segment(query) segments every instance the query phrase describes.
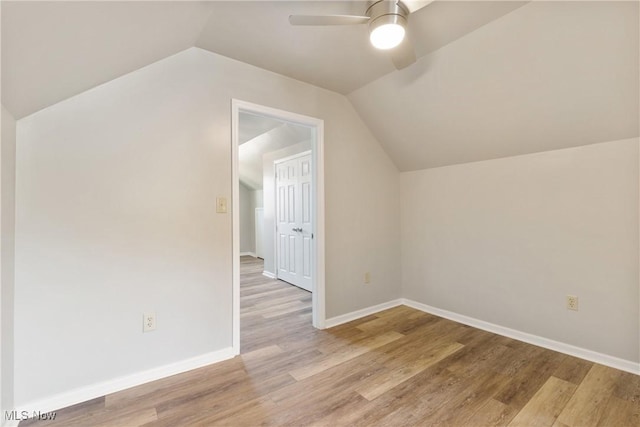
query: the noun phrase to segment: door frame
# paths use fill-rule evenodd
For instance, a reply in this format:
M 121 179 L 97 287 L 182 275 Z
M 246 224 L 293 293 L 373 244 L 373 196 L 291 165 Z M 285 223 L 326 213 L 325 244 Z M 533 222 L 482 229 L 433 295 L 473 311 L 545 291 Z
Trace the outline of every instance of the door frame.
M 324 329 L 326 320 L 325 303 L 325 211 L 324 184 L 324 121 L 320 119 L 232 98 L 231 107 L 231 132 L 232 154 L 231 158 L 232 180 L 232 345 L 234 354 L 240 354 L 240 254 L 239 221 L 239 145 L 238 141 L 239 131 L 239 112 L 248 112 L 316 129 L 312 142 L 312 160 L 313 164 L 312 181 L 312 192 L 315 202 L 312 215 L 314 227 L 313 251 L 315 259 L 314 267 L 312 271 L 312 323 L 315 328 Z
M 278 279 L 278 263 L 279 259 L 278 246 L 277 217 L 279 208 L 277 187 L 278 183 L 277 172 L 277 165 L 284 162 L 309 155 L 312 155 L 312 167 L 314 167 L 313 160 L 313 149 L 302 152 L 274 160 L 272 165 L 274 177 L 275 211 L 276 218 L 274 221 L 274 252 L 275 278 Z M 313 187 L 315 183 L 313 180 L 313 170 L 312 173 L 312 195 L 313 193 Z M 312 201 L 314 205 L 312 211 L 315 210 L 315 200 Z M 312 286 L 312 292 L 313 290 L 313 284 Z M 313 225 L 313 218 L 312 223 Z

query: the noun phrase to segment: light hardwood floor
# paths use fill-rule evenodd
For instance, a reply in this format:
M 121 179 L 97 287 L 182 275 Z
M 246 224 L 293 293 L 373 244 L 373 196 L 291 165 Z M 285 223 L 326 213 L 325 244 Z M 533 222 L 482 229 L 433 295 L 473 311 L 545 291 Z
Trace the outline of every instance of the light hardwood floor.
M 308 292 L 262 276 L 262 261 L 243 256 L 241 282 L 242 354 L 234 359 L 130 389 L 59 411 L 54 422 L 24 422 L 20 425 L 75 426 L 253 426 L 257 425 L 320 426 L 494 426 L 640 426 L 640 377 L 479 330 L 401 306 L 327 330 L 315 330 L 311 325 L 311 296 Z

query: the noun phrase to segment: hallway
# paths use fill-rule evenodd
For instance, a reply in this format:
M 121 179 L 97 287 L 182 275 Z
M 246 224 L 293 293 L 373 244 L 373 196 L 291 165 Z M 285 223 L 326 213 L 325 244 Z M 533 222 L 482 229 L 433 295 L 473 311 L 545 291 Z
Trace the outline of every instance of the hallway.
M 284 343 L 290 334 L 313 332 L 312 319 L 311 293 L 282 281 L 267 278 L 263 274 L 263 260 L 244 255 L 241 259 L 240 273 L 241 333 L 241 354 L 247 353 L 265 346 Z

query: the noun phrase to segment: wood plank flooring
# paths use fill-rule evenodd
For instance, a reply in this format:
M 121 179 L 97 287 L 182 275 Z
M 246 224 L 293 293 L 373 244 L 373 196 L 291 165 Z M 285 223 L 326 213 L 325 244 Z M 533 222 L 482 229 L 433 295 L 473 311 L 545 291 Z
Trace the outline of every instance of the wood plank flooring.
M 640 377 L 459 324 L 402 306 L 323 331 L 311 327 L 311 294 L 294 286 L 262 277 L 262 261 L 243 256 L 241 263 L 241 357 L 140 386 L 57 411 L 55 421 L 26 421 L 19 425 L 160 427 L 193 426 L 245 426 L 268 425 L 305 426 L 586 426 L 640 427 Z

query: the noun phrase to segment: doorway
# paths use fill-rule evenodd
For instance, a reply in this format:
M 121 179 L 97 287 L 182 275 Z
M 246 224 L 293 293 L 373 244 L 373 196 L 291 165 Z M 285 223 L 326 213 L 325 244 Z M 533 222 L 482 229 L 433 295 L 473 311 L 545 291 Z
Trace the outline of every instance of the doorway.
M 273 183 L 265 183 L 264 192 L 265 209 L 264 216 L 268 216 L 267 200 L 272 200 L 274 209 L 282 203 L 282 212 L 289 208 L 291 215 L 284 217 L 285 221 L 273 214 L 272 225 L 265 219 L 263 226 L 264 237 L 262 241 L 265 258 L 264 276 L 279 277 L 296 285 L 312 292 L 312 323 L 315 328 L 323 329 L 325 320 L 324 229 L 324 154 L 323 121 L 318 119 L 268 107 L 237 100 L 232 100 L 232 166 L 233 260 L 233 345 L 235 354 L 240 354 L 240 255 L 241 251 L 240 232 L 240 186 L 240 176 L 241 118 L 250 115 L 270 120 L 275 120 L 291 127 L 304 128 L 308 131 L 310 149 L 305 154 L 299 153 L 282 158 L 272 158 Z M 271 250 L 273 254 L 273 270 L 267 271 L 268 255 Z M 273 230 L 274 239 L 269 243 L 268 230 Z M 293 273 L 296 277 L 286 276 Z M 273 198 L 269 199 L 269 191 Z M 256 224 L 256 230 L 261 224 Z

